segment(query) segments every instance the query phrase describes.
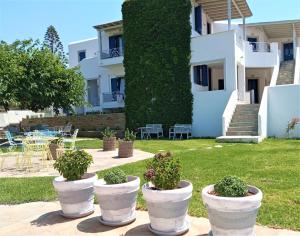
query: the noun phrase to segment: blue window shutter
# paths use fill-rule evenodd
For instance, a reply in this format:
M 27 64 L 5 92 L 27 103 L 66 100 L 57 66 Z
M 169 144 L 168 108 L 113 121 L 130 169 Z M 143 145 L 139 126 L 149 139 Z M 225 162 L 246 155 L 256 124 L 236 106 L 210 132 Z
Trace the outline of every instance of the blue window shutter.
M 112 79 L 111 80 L 111 89 L 112 93 L 119 91 L 118 90 L 118 78 L 114 78 Z
M 201 85 L 201 80 L 200 76 L 201 70 L 201 66 L 194 66 L 194 83 L 200 85 Z
M 208 66 L 206 65 L 202 65 L 202 86 L 208 86 Z
M 195 29 L 201 36 L 202 34 L 202 8 L 200 4 L 199 6 L 195 7 Z

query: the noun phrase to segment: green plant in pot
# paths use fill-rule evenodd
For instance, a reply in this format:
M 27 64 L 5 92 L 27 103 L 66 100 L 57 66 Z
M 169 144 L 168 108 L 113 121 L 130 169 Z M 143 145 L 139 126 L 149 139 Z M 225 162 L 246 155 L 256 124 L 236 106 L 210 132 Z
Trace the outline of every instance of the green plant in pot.
M 99 180 L 95 181 L 94 186 L 95 191 L 99 204 L 101 211 L 100 222 L 105 225 L 114 226 L 119 226 L 127 224 L 133 222 L 136 218 L 135 214 L 136 202 L 138 192 L 140 185 L 140 181 L 139 177 L 135 176 L 127 176 L 123 170 L 117 168 L 112 170 L 105 174 L 104 178 Z
M 133 156 L 133 148 L 134 142 L 136 138 L 136 134 L 128 129 L 126 129 L 125 132 L 124 139 L 120 140 L 119 141 L 119 147 L 118 156 L 121 158 L 127 158 Z
M 58 149 L 62 149 L 64 146 L 63 137 L 60 135 L 57 136 L 57 137 L 50 142 L 49 147 L 51 154 L 53 160 L 56 160 L 57 158 L 57 151 Z
M 202 199 L 208 211 L 208 215 L 211 225 L 211 234 L 215 236 L 231 235 L 250 236 L 256 235 L 255 234 L 254 228 L 258 211 L 261 205 L 261 201 L 263 196 L 261 190 L 253 186 L 248 185 L 241 179 L 235 176 L 226 176 L 214 185 L 209 185 L 202 190 Z
M 78 218 L 86 216 L 94 212 L 94 192 L 93 185 L 98 176 L 94 173 L 87 173 L 88 167 L 93 163 L 93 159 L 91 155 L 81 149 L 76 151 L 67 151 L 56 160 L 53 166 L 61 175 L 53 180 L 53 184 L 55 189 L 58 194 L 62 210 L 61 213 L 64 216 L 68 218 Z
M 143 176 L 148 183 L 144 184 L 142 189 L 143 195 L 147 203 L 148 213 L 150 217 L 150 223 L 149 228 L 152 233 L 159 235 L 179 235 L 184 233 L 188 230 L 190 226 L 187 215 L 189 201 L 192 196 L 193 185 L 187 181 L 181 180 L 181 175 L 182 169 L 181 164 L 178 158 L 173 157 L 171 153 L 167 152 L 168 153 L 159 153 L 154 156 L 154 158 L 147 162 L 147 169 Z M 165 221 L 161 221 L 162 217 Z
M 112 130 L 108 127 L 102 132 L 103 140 L 103 151 L 112 151 L 116 149 L 116 132 Z

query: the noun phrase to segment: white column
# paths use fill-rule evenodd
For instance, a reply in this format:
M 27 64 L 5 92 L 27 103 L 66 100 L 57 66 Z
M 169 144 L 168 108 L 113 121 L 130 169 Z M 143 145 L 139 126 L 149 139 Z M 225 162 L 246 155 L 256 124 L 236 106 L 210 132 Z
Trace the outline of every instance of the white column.
M 297 43 L 297 39 L 295 26 L 293 23 L 292 27 L 293 25 L 293 54 L 295 60 L 296 58 L 296 53 Z
M 246 22 L 246 18 L 244 16 L 243 19 L 243 38 L 245 42 L 246 40 L 246 24 L 245 26 Z
M 232 8 L 232 4 L 231 0 L 227 0 L 227 6 L 228 14 L 227 12 L 228 16 L 228 31 L 232 30 L 231 29 L 231 23 L 232 13 L 231 15 Z
M 101 59 L 102 49 L 102 35 L 101 30 L 98 30 L 98 38 L 99 52 L 99 58 L 98 56 L 99 60 L 99 64 L 100 63 L 102 58 Z

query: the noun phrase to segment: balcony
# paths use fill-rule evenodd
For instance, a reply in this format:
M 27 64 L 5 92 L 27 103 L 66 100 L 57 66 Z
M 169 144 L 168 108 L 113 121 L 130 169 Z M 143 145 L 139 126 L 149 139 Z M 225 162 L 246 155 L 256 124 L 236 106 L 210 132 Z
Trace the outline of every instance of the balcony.
M 125 105 L 124 101 L 125 97 L 124 93 L 116 92 L 112 93 L 103 93 L 103 107 L 104 109 L 119 108 L 123 108 Z
M 124 48 L 122 47 L 117 48 L 103 49 L 100 56 L 101 58 L 101 64 L 105 66 L 121 64 L 123 63 L 124 55 Z
M 279 55 L 278 50 L 278 43 L 258 42 L 255 43 L 251 42 L 245 42 L 245 61 L 246 67 L 251 68 L 268 68 L 276 66 L 279 62 L 278 59 Z

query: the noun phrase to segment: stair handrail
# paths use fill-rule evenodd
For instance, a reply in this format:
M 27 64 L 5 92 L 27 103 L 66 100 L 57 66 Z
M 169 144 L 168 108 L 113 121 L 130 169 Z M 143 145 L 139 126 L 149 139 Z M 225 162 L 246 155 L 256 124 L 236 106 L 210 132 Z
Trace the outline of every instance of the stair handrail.
M 296 47 L 295 63 L 294 79 L 294 84 L 300 84 L 300 47 Z
M 262 97 L 258 114 L 258 135 L 262 137 L 262 138 L 266 138 L 268 134 L 267 135 L 268 129 L 268 92 L 269 86 L 266 86 L 263 91 L 263 93 Z
M 231 121 L 237 105 L 238 97 L 238 91 L 236 90 L 234 90 L 231 94 L 229 99 L 222 116 L 222 130 L 223 136 L 225 136 Z
M 270 83 L 270 86 L 276 86 L 277 81 L 279 73 L 280 65 L 280 55 L 281 51 L 279 49 L 278 52 L 276 56 L 277 57 L 276 60 L 276 65 L 274 67 Z

